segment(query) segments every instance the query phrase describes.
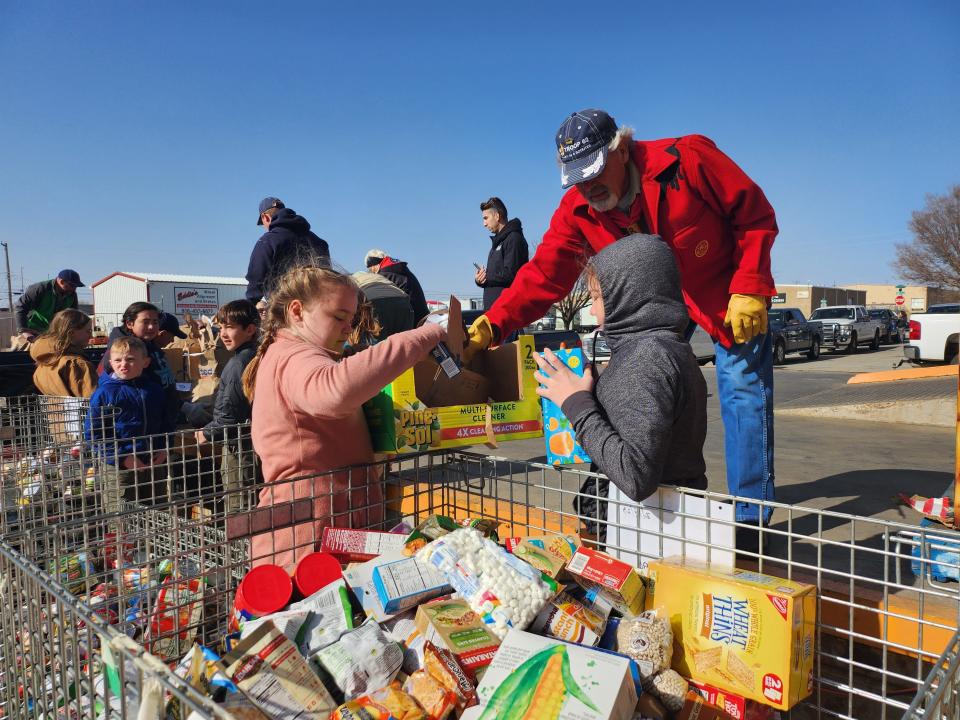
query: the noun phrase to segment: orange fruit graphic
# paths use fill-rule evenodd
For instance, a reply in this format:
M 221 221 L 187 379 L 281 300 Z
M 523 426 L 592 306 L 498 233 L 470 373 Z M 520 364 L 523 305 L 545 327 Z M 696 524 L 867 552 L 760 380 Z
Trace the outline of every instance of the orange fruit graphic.
M 559 422 L 558 418 L 554 416 L 549 418 L 548 426 L 550 431 L 556 431 L 559 426 Z
M 565 431 L 554 434 L 550 437 L 549 444 L 550 450 L 554 455 L 565 457 L 570 455 L 574 450 L 574 443 L 572 435 L 569 431 Z

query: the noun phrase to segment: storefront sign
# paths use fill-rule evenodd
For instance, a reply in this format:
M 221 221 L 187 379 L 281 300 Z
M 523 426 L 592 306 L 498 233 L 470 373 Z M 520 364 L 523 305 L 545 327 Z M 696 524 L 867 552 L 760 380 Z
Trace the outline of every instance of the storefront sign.
M 199 313 L 210 314 L 216 313 L 219 307 L 218 296 L 218 288 L 212 287 L 175 287 L 175 314 L 180 315 L 187 313 L 195 314 Z

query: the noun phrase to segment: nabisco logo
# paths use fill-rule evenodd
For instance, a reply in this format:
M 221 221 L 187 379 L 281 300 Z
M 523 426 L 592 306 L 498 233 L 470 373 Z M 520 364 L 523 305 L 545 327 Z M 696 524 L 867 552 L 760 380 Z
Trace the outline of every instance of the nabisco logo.
M 787 620 L 788 600 L 785 598 L 768 594 L 767 596 L 784 620 Z

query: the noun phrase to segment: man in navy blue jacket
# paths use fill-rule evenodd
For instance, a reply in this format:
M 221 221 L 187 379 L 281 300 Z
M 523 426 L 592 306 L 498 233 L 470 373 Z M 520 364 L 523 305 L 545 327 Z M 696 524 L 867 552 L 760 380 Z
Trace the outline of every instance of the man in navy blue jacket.
M 296 266 L 330 266 L 330 253 L 328 243 L 310 230 L 310 223 L 304 218 L 285 206 L 282 201 L 274 197 L 266 197 L 260 203 L 257 224 L 265 227 L 266 231 L 257 242 L 251 254 L 246 277 L 248 284 L 246 298 L 254 303 L 269 295 L 285 272 Z

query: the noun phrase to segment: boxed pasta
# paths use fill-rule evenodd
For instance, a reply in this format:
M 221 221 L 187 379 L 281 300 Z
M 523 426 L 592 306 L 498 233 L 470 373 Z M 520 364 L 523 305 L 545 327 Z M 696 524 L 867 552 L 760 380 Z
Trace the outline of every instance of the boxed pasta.
M 814 586 L 743 570 L 718 570 L 688 561 L 672 559 L 650 563 L 649 607 L 662 607 L 669 616 L 678 651 L 673 654 L 673 668 L 686 677 L 786 711 L 812 691 L 816 606 L 816 591 Z
M 602 552 L 583 547 L 579 547 L 566 566 L 566 570 L 578 584 L 588 589 L 597 589 L 599 593 L 611 602 L 615 608 L 626 615 L 637 615 L 644 610 L 645 585 L 636 568 L 630 564 Z
M 450 650 L 462 666 L 473 671 L 489 665 L 498 648 L 500 641 L 483 621 L 480 615 L 472 609 L 465 599 L 440 599 L 419 606 L 416 615 L 416 626 L 425 639 L 440 647 Z

